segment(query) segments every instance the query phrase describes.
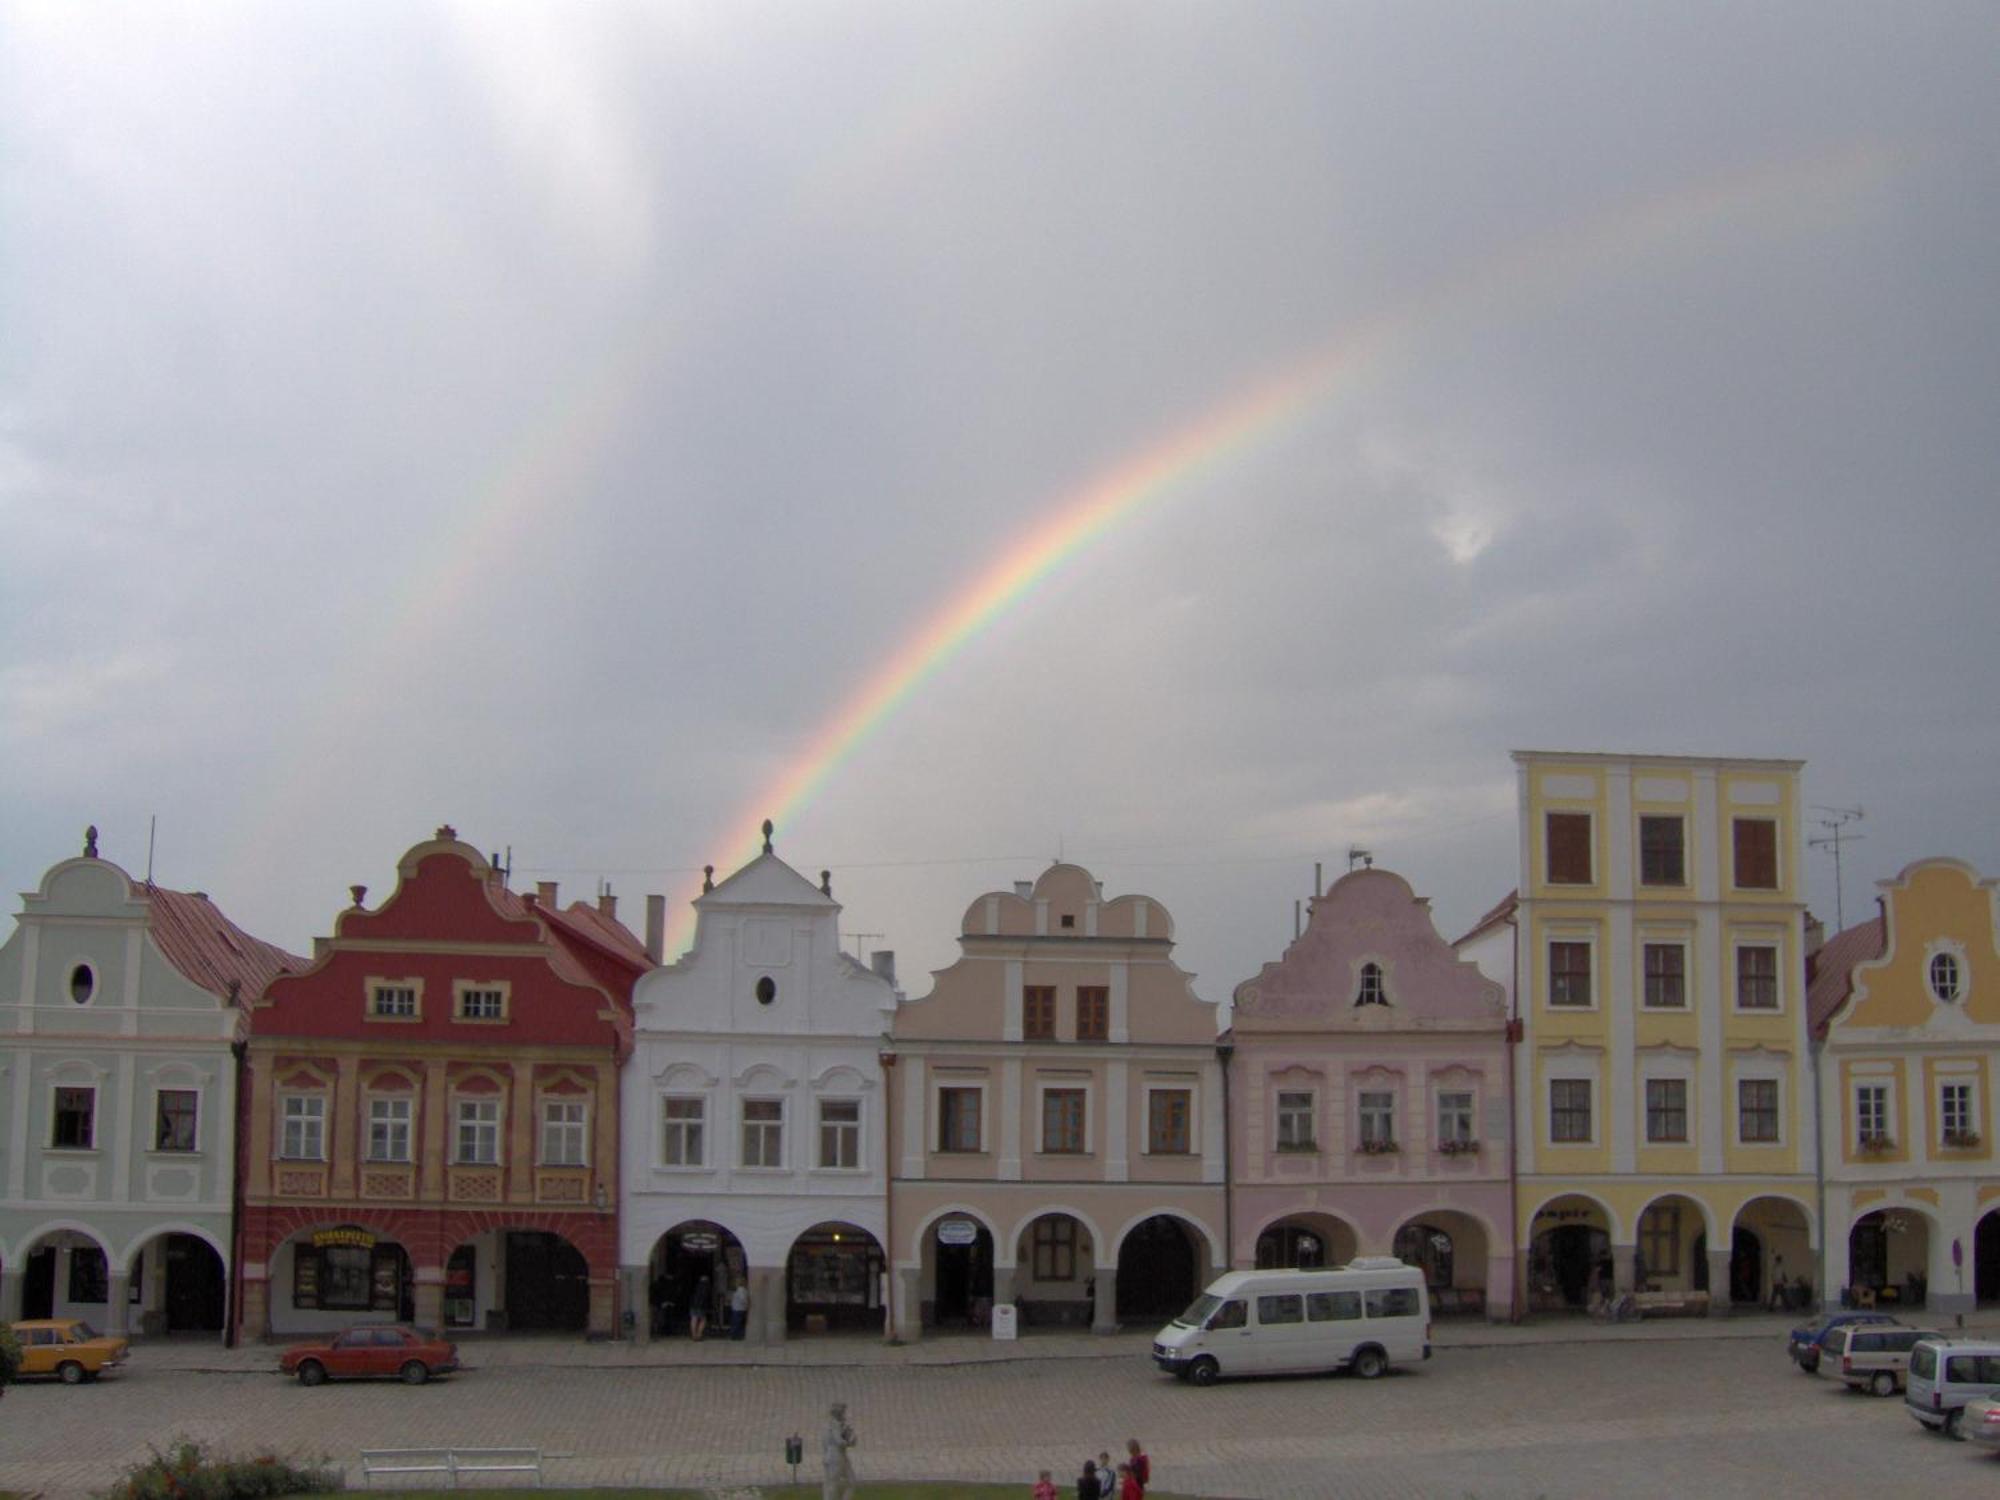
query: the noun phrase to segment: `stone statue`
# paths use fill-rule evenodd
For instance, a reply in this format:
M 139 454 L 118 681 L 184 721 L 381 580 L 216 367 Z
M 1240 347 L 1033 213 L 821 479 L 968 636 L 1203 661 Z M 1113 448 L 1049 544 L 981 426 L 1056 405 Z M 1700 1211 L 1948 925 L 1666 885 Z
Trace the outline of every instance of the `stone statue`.
M 828 1423 L 823 1436 L 822 1447 L 823 1469 L 822 1500 L 853 1500 L 854 1472 L 847 1452 L 857 1441 L 854 1430 L 845 1418 L 847 1409 L 844 1403 L 836 1403 L 830 1406 Z

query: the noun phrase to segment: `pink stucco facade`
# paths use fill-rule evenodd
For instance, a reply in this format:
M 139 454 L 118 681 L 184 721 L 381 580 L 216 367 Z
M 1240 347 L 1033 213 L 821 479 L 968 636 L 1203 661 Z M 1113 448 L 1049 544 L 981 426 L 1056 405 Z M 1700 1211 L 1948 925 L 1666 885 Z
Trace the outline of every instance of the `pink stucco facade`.
M 1503 990 L 1452 951 L 1432 921 L 1427 901 L 1389 871 L 1365 869 L 1349 873 L 1315 901 L 1308 926 L 1280 958 L 1235 990 L 1229 1114 L 1233 1177 L 1231 1263 L 1237 1266 L 1339 1263 L 1358 1255 L 1402 1254 L 1427 1264 L 1436 1310 L 1510 1317 L 1513 1303 L 1507 1020 Z

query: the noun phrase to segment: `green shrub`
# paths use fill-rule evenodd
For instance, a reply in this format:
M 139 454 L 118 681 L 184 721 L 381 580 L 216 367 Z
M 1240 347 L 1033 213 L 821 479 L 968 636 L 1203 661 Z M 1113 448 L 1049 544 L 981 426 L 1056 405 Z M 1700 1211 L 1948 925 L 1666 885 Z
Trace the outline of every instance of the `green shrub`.
M 306 1493 L 322 1493 L 343 1488 L 344 1474 L 338 1469 L 300 1466 L 267 1454 L 247 1459 L 210 1458 L 197 1443 L 183 1438 L 165 1453 L 155 1449 L 150 1460 L 132 1469 L 123 1481 L 104 1493 L 99 1500 L 260 1500 L 264 1497 Z

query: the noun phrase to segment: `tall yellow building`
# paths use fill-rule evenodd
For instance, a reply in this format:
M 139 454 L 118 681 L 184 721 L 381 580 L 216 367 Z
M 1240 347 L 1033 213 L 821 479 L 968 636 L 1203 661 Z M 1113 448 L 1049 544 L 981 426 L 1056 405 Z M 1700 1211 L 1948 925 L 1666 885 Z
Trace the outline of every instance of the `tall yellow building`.
M 1812 1021 L 1823 1040 L 1819 1058 L 1826 1166 L 1828 1284 L 1852 1302 L 1898 1309 L 1923 1305 L 1931 1315 L 1963 1311 L 2000 1297 L 2000 1184 L 1993 1165 L 1994 1075 L 2000 1062 L 2000 933 L 1996 932 L 1994 883 L 1956 859 L 1934 858 L 1917 861 L 1880 886 L 1880 916 L 1835 935 L 1818 954 L 1810 995 Z
M 1528 1310 L 1583 1306 L 1611 1279 L 1619 1289 L 1709 1293 L 1709 1310 L 1768 1300 L 1774 1277 L 1816 1279 L 1815 1140 L 1807 1063 L 1800 762 L 1530 751 L 1514 754 L 1519 782 L 1519 890 L 1458 944 L 1490 973 L 1511 981 L 1516 1033 L 1517 1260 Z

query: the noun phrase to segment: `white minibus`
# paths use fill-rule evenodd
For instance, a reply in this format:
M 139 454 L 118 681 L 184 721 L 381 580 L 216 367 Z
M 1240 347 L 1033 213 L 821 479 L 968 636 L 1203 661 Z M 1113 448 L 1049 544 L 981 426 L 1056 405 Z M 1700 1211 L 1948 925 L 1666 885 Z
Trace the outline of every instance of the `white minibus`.
M 1429 1305 L 1423 1272 L 1392 1257 L 1363 1257 L 1335 1269 L 1231 1272 L 1216 1279 L 1188 1310 L 1157 1334 L 1152 1357 L 1160 1368 L 1199 1385 L 1209 1385 L 1222 1375 L 1328 1371 L 1346 1366 L 1363 1378 L 1376 1378 L 1393 1364 L 1430 1358 Z

